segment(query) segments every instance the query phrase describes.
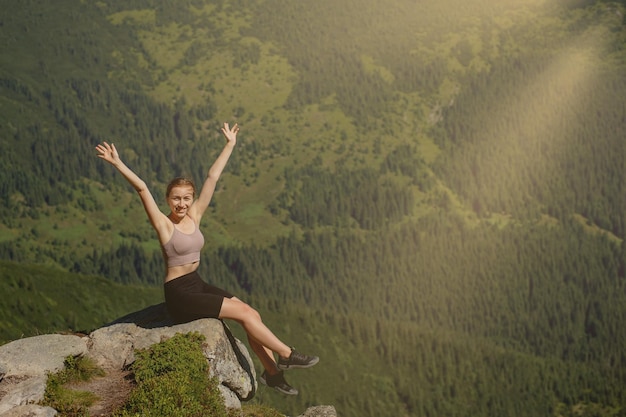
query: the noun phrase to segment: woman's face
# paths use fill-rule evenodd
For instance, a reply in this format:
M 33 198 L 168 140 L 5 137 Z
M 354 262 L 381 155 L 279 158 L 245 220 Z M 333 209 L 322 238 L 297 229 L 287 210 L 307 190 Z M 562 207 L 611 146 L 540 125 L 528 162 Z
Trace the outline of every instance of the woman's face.
M 181 186 L 176 186 L 172 188 L 168 197 L 167 196 L 167 201 L 170 208 L 171 212 L 175 217 L 182 218 L 187 214 L 189 208 L 193 202 L 194 196 L 194 192 L 193 187 L 186 185 Z

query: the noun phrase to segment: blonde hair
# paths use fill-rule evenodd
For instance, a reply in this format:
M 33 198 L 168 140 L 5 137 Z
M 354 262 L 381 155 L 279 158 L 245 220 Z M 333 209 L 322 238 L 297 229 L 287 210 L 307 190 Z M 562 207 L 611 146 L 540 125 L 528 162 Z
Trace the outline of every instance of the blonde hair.
M 168 184 L 166 192 L 166 198 L 169 197 L 171 191 L 174 187 L 183 186 L 189 186 L 192 188 L 193 192 L 193 196 L 195 197 L 196 189 L 194 182 L 190 179 L 183 177 L 179 177 L 175 178 Z

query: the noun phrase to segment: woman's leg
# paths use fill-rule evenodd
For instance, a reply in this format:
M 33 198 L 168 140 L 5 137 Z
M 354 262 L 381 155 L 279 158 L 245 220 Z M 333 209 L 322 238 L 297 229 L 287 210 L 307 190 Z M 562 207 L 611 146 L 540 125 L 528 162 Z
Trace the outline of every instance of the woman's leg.
M 273 352 L 248 335 L 248 341 L 252 349 L 260 360 L 264 369 L 270 375 L 277 375 L 280 371 L 276 364 Z
M 249 344 L 254 352 L 260 360 L 266 372 L 270 375 L 275 375 L 281 372 L 277 366 L 273 351 L 263 345 L 249 334 L 247 334 Z M 243 325 L 243 322 L 237 321 L 239 324 Z
M 269 328 L 263 323 L 259 313 L 247 304 L 235 297 L 232 298 L 224 298 L 219 315 L 219 319 L 232 319 L 241 323 L 249 338 L 257 343 L 251 343 L 252 348 L 259 357 L 265 368 L 266 363 L 271 366 L 268 360 L 269 358 L 275 364 L 272 352 L 276 352 L 280 356 L 287 359 L 291 353 L 291 348 L 284 343 L 273 334 Z

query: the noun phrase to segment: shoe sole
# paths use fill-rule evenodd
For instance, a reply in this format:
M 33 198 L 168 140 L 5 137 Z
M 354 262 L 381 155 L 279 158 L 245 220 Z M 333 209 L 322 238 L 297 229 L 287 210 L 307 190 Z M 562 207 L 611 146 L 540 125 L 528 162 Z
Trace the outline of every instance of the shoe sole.
M 263 377 L 259 377 L 259 381 L 264 385 L 277 391 L 285 395 L 290 395 L 295 396 L 299 394 L 298 389 L 297 391 L 294 387 L 293 391 L 286 391 L 279 388 L 281 387 L 270 387 L 269 384 L 268 386 L 266 381 Z
M 315 360 L 305 365 L 287 365 L 277 364 L 277 366 L 280 370 L 297 369 L 304 369 L 309 368 L 315 365 L 319 362 L 319 358 L 316 358 Z
M 292 391 L 285 391 L 281 389 L 278 387 L 270 387 L 281 393 L 285 395 L 296 396 L 300 393 L 296 390 Z

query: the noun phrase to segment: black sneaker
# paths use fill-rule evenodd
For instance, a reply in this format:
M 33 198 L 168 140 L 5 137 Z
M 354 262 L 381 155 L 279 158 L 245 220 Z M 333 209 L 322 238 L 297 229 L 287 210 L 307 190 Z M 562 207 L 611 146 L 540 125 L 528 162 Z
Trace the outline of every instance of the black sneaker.
M 278 391 L 286 395 L 298 395 L 298 390 L 292 387 L 285 381 L 284 376 L 282 371 L 275 375 L 270 375 L 265 370 L 259 379 L 261 383 Z
M 285 370 L 295 368 L 308 368 L 313 366 L 319 362 L 319 357 L 315 356 L 310 356 L 300 353 L 296 351 L 292 348 L 291 355 L 287 358 L 279 357 L 277 365 L 278 369 Z

